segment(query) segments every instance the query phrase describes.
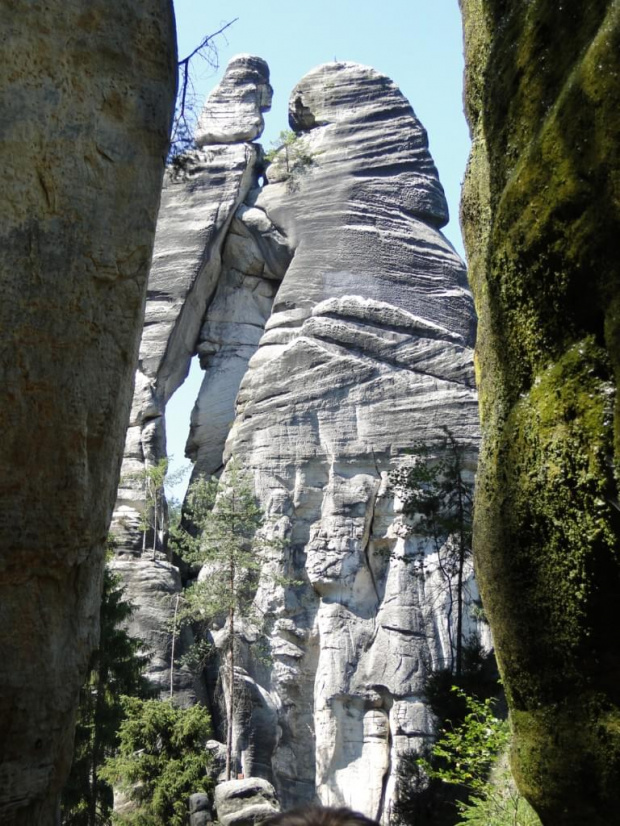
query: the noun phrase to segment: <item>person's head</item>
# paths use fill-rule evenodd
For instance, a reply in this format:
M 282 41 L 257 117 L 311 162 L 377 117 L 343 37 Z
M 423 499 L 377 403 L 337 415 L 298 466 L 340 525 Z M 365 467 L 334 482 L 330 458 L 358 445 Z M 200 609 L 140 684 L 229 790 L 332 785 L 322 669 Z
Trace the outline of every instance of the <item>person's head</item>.
M 314 806 L 303 806 L 274 815 L 263 821 L 260 826 L 377 826 L 377 822 L 359 813 L 345 807 L 337 808 Z

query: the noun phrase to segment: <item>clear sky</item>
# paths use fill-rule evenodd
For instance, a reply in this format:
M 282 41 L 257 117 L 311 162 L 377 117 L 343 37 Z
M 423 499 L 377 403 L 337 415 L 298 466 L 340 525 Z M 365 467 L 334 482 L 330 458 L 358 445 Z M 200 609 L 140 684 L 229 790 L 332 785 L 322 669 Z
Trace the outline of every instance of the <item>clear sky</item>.
M 266 149 L 288 125 L 287 104 L 292 87 L 313 67 L 335 59 L 353 61 L 368 65 L 388 76 L 399 86 L 428 132 L 431 151 L 446 193 L 451 219 L 444 232 L 459 252 L 464 255 L 458 221 L 458 203 L 469 147 L 469 137 L 462 106 L 462 86 L 463 64 L 461 23 L 457 0 L 288 0 L 228 0 L 218 3 L 207 0 L 174 0 L 180 59 L 190 53 L 205 35 L 215 31 L 234 18 L 239 18 L 218 41 L 219 69 L 213 70 L 205 62 L 195 61 L 194 81 L 198 99 L 204 99 L 219 80 L 229 59 L 237 53 L 252 53 L 265 59 L 270 67 L 274 97 L 272 110 L 265 115 L 266 128 L 261 141 Z M 200 383 L 200 371 L 195 365 L 188 379 L 167 407 L 168 453 L 174 456 L 175 464 L 182 459 L 191 409 Z

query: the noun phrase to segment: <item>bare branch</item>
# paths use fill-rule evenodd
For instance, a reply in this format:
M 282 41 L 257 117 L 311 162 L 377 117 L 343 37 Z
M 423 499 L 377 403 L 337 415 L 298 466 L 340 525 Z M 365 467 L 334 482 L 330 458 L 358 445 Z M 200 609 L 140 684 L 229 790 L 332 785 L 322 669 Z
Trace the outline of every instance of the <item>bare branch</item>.
M 181 67 L 185 65 L 187 67 L 192 58 L 199 53 L 204 53 L 204 51 L 211 43 L 215 38 L 221 34 L 236 22 L 237 22 L 239 18 L 234 18 L 234 19 L 226 23 L 217 31 L 205 37 L 201 42 L 189 55 L 178 62 L 178 66 Z
M 185 57 L 178 61 L 179 81 L 179 86 L 177 94 L 177 102 L 171 136 L 169 159 L 182 153 L 193 145 L 193 126 L 190 122 L 194 117 L 196 103 L 192 80 L 191 63 L 195 57 L 202 57 L 214 70 L 218 68 L 218 55 L 214 40 L 221 35 L 239 19 L 235 18 L 221 26 L 219 30 L 204 37 L 197 47 Z

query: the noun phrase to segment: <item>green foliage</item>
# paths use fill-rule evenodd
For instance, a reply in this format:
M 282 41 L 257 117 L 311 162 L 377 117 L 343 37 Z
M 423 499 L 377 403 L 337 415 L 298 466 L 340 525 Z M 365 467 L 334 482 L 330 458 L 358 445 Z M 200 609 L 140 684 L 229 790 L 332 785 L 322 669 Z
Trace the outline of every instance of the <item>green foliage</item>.
M 271 149 L 264 153 L 264 157 L 267 162 L 270 163 L 274 160 L 277 154 L 283 149 L 285 153 L 294 147 L 299 137 L 291 130 L 282 130 L 279 134 L 278 140 L 271 142 Z
M 267 151 L 264 156 L 266 163 L 282 162 L 286 171 L 288 191 L 292 192 L 298 189 L 301 177 L 307 174 L 315 162 L 315 157 L 307 148 L 303 139 L 292 130 L 284 130 L 280 132 L 278 141 L 272 143 L 272 149 Z
M 239 469 L 234 459 L 229 462 L 223 481 L 200 479 L 193 483 L 188 493 L 186 509 L 186 525 L 175 530 L 171 538 L 177 554 L 191 565 L 207 569 L 208 575 L 191 584 L 185 591 L 183 603 L 177 615 L 178 625 L 190 624 L 204 634 L 212 623 L 226 624 L 228 633 L 224 647 L 227 657 L 227 778 L 230 779 L 232 768 L 232 724 L 235 701 L 235 657 L 238 644 L 238 614 L 254 622 L 260 636 L 264 619 L 256 615 L 253 604 L 260 574 L 269 550 L 275 543 L 265 538 L 263 529 L 263 514 L 256 502 L 251 482 Z M 204 639 L 200 639 L 184 660 L 198 670 L 212 651 Z
M 454 826 L 456 814 L 455 804 L 458 796 L 458 789 L 435 778 L 430 778 L 424 770 L 422 763 L 426 760 L 432 759 L 430 753 L 431 746 L 427 746 L 421 751 L 413 750 L 406 753 L 399 760 L 396 773 L 396 793 L 391 815 L 390 823 L 405 826 Z
M 462 786 L 471 793 L 480 793 L 486 785 L 491 767 L 500 752 L 506 747 L 509 737 L 508 721 L 503 721 L 496 717 L 493 710 L 494 700 L 488 699 L 481 701 L 465 694 L 461 689 L 454 687 L 453 692 L 461 697 L 465 703 L 467 711 L 462 724 L 445 728 L 441 733 L 432 750 L 432 755 L 443 760 L 444 764 L 438 767 L 426 761 L 422 761 L 423 768 L 431 778 L 436 778 L 445 782 Z
M 452 656 L 448 669 L 459 677 L 463 664 L 463 648 L 464 572 L 466 563 L 472 555 L 473 483 L 467 480 L 464 471 L 464 446 L 458 443 L 450 431 L 444 427 L 445 436 L 443 442 L 432 449 L 424 443 L 418 443 L 413 447 L 414 464 L 393 471 L 390 475 L 391 488 L 403 502 L 403 513 L 411 519 L 410 533 L 421 537 L 423 544 L 412 564 L 417 572 L 423 574 L 425 547 L 429 541 L 437 556 L 439 569 L 448 591 L 449 601 L 447 627 Z M 454 632 L 452 613 L 456 610 L 456 628 Z
M 211 759 L 204 746 L 211 732 L 210 718 L 206 709 L 198 705 L 185 709 L 175 707 L 171 702 L 123 697 L 123 704 L 126 715 L 119 732 L 120 744 L 118 754 L 108 760 L 102 773 L 108 782 L 120 787 L 137 805 L 137 811 L 129 815 L 115 816 L 115 822 L 129 826 L 187 826 L 187 809 L 186 802 L 189 795 L 198 791 L 209 791 L 212 784 L 206 773 Z
M 510 738 L 509 722 L 496 716 L 492 699 L 478 700 L 454 686 L 453 691 L 468 709 L 461 724 L 444 728 L 431 750 L 430 757 L 417 760 L 418 771 L 422 770 L 429 783 L 439 781 L 459 788 L 460 794 L 457 803 L 460 816 L 457 824 L 475 824 L 479 826 L 538 826 L 540 822 L 534 812 L 517 790 L 508 768 L 507 755 Z
M 496 765 L 492 770 L 490 779 L 479 793 L 460 805 L 460 817 L 457 826 L 514 826 L 540 826 L 540 820 L 532 808 L 517 790 L 508 765 L 506 749 L 499 757 Z
M 484 700 L 496 697 L 500 694 L 501 688 L 498 682 L 498 673 L 494 653 L 485 651 L 477 637 L 470 637 L 463 644 L 463 664 L 461 673 L 458 678 L 447 668 L 435 671 L 430 674 L 424 688 L 424 696 L 441 727 L 447 723 L 454 725 L 461 724 L 468 712 L 466 696 L 471 695 L 480 700 Z M 457 693 L 453 690 L 455 683 L 461 691 Z
M 175 551 L 187 562 L 196 566 L 209 566 L 209 576 L 196 582 L 185 590 L 184 605 L 180 613 L 180 621 L 198 621 L 224 619 L 232 611 L 249 612 L 256 588 L 265 550 L 268 544 L 259 532 L 263 522 L 262 512 L 256 503 L 252 487 L 236 466 L 235 461 L 228 464 L 225 484 L 220 485 L 217 479 L 200 479 L 193 483 L 188 494 L 186 507 L 193 532 L 181 529 L 174 533 Z
M 125 714 L 120 695 L 148 696 L 149 688 L 143 676 L 147 658 L 139 653 L 142 642 L 129 636 L 122 626 L 131 614 L 132 607 L 125 599 L 120 580 L 106 565 L 100 614 L 100 645 L 91 658 L 87 679 L 81 691 L 76 726 L 74 758 L 69 778 L 63 791 L 61 803 L 63 826 L 92 826 L 109 822 L 113 800 L 111 786 L 98 774 L 105 760 L 113 754 L 118 745 L 118 731 Z
M 187 472 L 187 468 L 179 468 L 171 474 L 169 470 L 169 457 L 164 457 L 155 465 L 146 467 L 142 470 L 126 477 L 127 481 L 138 481 L 142 486 L 145 503 L 145 507 L 141 517 L 140 526 L 143 533 L 143 552 L 146 551 L 148 533 L 152 534 L 152 551 L 154 560 L 157 548 L 158 531 L 163 531 L 164 525 L 164 487 L 165 483 L 173 485 L 180 481 Z

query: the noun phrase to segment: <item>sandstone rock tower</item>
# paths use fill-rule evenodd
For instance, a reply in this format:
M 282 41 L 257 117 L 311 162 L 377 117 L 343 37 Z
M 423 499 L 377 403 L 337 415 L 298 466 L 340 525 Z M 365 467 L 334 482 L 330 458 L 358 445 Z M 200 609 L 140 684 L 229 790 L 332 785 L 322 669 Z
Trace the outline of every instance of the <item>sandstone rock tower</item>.
M 439 230 L 447 222 L 447 208 L 423 129 L 405 98 L 387 77 L 355 63 L 329 63 L 310 72 L 291 93 L 289 119 L 296 136 L 267 166 L 257 143 L 270 94 L 266 64 L 255 56 L 234 58 L 219 89 L 209 99 L 197 133 L 200 146 L 167 178 L 158 230 L 133 418 L 126 454 L 127 469 L 155 461 L 164 454 L 164 404 L 187 371 L 191 354 L 198 353 L 206 376 L 194 411 L 188 445 L 197 473 L 219 473 L 233 454 L 254 480 L 256 494 L 273 532 L 287 542 L 272 566 L 301 585 L 259 588 L 255 601 L 268 621 L 271 665 L 255 660 L 250 636 L 245 643 L 238 675 L 243 687 L 235 736 L 241 771 L 273 779 L 285 805 L 317 798 L 328 804 L 351 804 L 376 818 L 387 814 L 393 790 L 393 772 L 400 755 L 430 734 L 430 718 L 421 693 L 429 668 L 444 664 L 450 655 L 446 626 L 446 600 L 429 547 L 426 577 L 414 577 L 409 561 L 422 540 L 405 532 L 386 481 L 389 470 L 407 461 L 407 452 L 417 441 L 439 444 L 444 426 L 468 449 L 472 469 L 477 447 L 477 409 L 472 367 L 474 316 L 463 263 Z M 117 562 L 127 577 L 170 613 L 170 594 L 180 587 L 177 571 L 161 552 L 154 562 L 142 556 L 135 528 L 141 504 L 139 491 L 121 490 L 116 523 L 124 532 L 124 556 Z M 160 637 L 158 680 L 169 680 L 167 639 Z

